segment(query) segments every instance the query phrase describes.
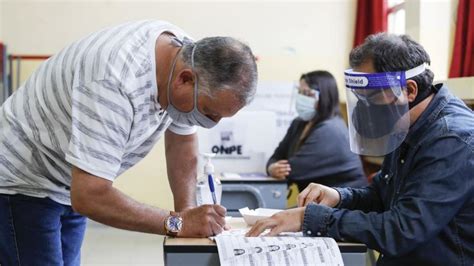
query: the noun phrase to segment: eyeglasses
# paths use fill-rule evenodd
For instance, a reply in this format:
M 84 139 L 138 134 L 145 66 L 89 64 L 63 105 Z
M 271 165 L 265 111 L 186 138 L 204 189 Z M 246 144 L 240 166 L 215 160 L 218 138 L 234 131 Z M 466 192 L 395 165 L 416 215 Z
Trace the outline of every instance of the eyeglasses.
M 298 86 L 295 86 L 295 88 L 299 94 L 311 97 L 315 97 L 318 91 L 319 93 L 319 90 L 318 90 L 302 88 Z
M 351 89 L 352 93 L 356 96 L 357 99 L 367 104 L 376 103 L 377 101 L 377 96 L 382 93 L 381 92 L 380 90 L 375 90 L 371 92 L 365 92 L 369 90 L 365 90 Z
M 390 102 L 397 101 L 397 100 L 401 94 L 401 90 L 395 90 L 395 91 L 391 88 L 387 89 L 351 89 L 352 93 L 356 96 L 357 99 L 363 102 L 368 105 L 371 104 L 382 104 Z

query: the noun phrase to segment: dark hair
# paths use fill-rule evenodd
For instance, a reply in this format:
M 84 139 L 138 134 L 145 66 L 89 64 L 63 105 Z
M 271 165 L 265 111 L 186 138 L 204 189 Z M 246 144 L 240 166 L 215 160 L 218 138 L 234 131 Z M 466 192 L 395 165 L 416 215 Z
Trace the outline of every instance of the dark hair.
M 200 91 L 212 97 L 217 90 L 233 90 L 235 94 L 243 104 L 248 104 L 253 98 L 256 91 L 258 75 L 255 58 L 249 46 L 231 37 L 206 37 L 194 43 L 185 41 L 182 50 L 182 57 L 184 62 L 191 67 L 191 58 L 193 49 L 195 49 L 194 54 L 194 69 L 199 77 Z
M 300 80 L 304 80 L 311 89 L 317 90 L 320 92 L 319 97 L 317 112 L 313 120 L 314 124 L 317 124 L 334 116 L 338 115 L 340 116 L 339 100 L 338 89 L 336 81 L 332 74 L 326 71 L 322 70 L 318 70 L 303 74 L 300 78 Z
M 371 59 L 374 67 L 377 72 L 384 72 L 405 71 L 425 63 L 430 64 L 431 62 L 428 54 L 421 45 L 414 41 L 407 35 L 399 35 L 384 33 L 377 33 L 379 34 L 370 35 L 365 39 L 364 43 L 352 50 L 349 57 L 351 67 L 357 67 Z M 434 75 L 431 70 L 427 69 L 422 73 L 409 79 L 416 82 L 420 91 L 430 89 L 434 79 Z

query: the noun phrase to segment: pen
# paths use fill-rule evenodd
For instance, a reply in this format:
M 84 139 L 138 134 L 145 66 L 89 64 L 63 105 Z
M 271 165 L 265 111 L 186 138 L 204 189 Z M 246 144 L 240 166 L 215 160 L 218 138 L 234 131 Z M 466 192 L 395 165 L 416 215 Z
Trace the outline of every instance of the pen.
M 212 175 L 210 173 L 208 176 L 208 180 L 209 186 L 211 193 L 214 205 L 215 204 L 217 204 L 217 200 L 216 197 L 214 184 Z

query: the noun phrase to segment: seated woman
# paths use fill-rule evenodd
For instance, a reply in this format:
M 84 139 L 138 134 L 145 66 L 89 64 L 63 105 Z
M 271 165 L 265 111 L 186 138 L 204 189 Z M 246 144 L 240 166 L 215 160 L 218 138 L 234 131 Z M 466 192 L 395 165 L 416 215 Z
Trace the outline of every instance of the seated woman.
M 348 130 L 344 121 L 340 116 L 338 90 L 334 77 L 328 71 L 314 71 L 301 75 L 298 91 L 296 98 L 296 109 L 299 116 L 293 120 L 285 136 L 267 163 L 267 171 L 270 176 L 279 179 L 287 178 L 290 183 L 296 183 L 301 192 L 309 183 L 315 182 L 329 186 L 344 187 L 359 187 L 367 185 L 367 180 L 362 168 L 359 156 L 351 152 L 349 147 Z

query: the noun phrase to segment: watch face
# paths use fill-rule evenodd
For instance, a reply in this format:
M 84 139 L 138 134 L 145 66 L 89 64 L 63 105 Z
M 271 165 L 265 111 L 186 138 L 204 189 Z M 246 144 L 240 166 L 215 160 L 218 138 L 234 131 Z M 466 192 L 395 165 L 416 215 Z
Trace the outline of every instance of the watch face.
M 170 216 L 167 220 L 167 226 L 170 231 L 175 233 L 180 231 L 182 226 L 182 218 L 180 217 L 174 216 Z

